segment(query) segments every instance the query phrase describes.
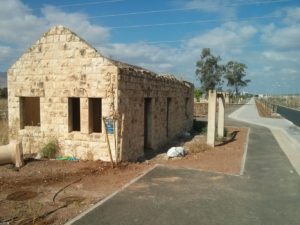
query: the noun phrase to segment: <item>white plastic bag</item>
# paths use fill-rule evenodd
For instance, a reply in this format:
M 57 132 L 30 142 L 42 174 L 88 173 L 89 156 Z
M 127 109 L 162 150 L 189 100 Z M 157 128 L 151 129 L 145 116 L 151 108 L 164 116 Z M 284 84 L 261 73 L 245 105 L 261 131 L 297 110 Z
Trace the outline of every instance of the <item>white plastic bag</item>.
M 182 157 L 186 155 L 186 152 L 184 148 L 180 146 L 181 147 L 171 147 L 167 152 L 167 156 L 172 158 L 175 157 Z

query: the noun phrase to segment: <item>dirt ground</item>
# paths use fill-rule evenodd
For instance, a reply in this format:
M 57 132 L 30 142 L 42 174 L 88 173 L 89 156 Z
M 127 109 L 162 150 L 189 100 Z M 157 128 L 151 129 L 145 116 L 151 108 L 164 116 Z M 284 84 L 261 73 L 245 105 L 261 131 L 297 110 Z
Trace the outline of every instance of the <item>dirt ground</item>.
M 98 161 L 82 161 L 76 162 L 68 161 L 46 160 L 36 160 L 28 159 L 24 167 L 17 170 L 10 165 L 0 166 L 0 224 L 63 224 L 94 204 L 120 188 L 134 178 L 140 175 L 157 164 L 163 164 L 169 166 L 198 169 L 218 172 L 238 174 L 240 172 L 241 164 L 248 132 L 248 128 L 242 128 L 228 127 L 228 132 L 237 134 L 229 142 L 211 149 L 205 145 L 205 136 L 201 135 L 196 135 L 190 140 L 181 142 L 187 149 L 197 147 L 201 148 L 199 152 L 195 151 L 182 158 L 167 159 L 165 153 L 159 154 L 152 158 L 140 163 L 124 163 L 115 168 L 111 168 L 109 163 Z
M 241 169 L 241 164 L 249 129 L 250 128 L 236 127 L 227 127 L 229 134 L 236 133 L 236 136 L 230 141 L 228 143 L 222 144 L 221 143 L 213 148 L 211 148 L 205 145 L 206 136 L 202 135 L 197 135 L 190 141 L 182 144 L 187 148 L 191 146 L 195 148 L 195 144 L 192 142 L 199 141 L 203 146 L 199 147 L 205 148 L 204 151 L 196 152 L 195 153 L 186 155 L 185 157 L 166 160 L 166 154 L 162 154 L 151 160 L 150 159 L 151 163 L 164 164 L 184 168 L 198 169 L 202 170 L 232 174 L 239 174 Z
M 255 101 L 258 112 L 261 117 L 272 118 L 280 118 L 280 115 L 272 113 L 271 109 L 270 109 L 266 107 L 265 107 L 263 103 L 257 100 Z

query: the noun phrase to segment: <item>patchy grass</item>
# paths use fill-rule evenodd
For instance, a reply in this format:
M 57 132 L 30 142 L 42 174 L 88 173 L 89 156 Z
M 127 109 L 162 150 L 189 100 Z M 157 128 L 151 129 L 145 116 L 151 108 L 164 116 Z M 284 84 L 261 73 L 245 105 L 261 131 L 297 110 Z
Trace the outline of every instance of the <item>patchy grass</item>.
M 41 155 L 46 158 L 55 158 L 56 155 L 58 151 L 58 144 L 57 140 L 52 140 L 44 146 L 41 150 Z
M 8 122 L 7 118 L 2 118 L 0 114 L 0 145 L 3 145 L 8 144 Z M 4 99 L 0 98 L 0 112 L 1 114 L 1 111 L 7 111 L 7 99 Z
M 206 144 L 206 136 L 198 135 L 196 136 L 195 136 L 193 140 L 189 142 L 186 143 L 185 146 L 188 150 L 188 152 L 193 154 L 196 153 L 204 152 L 208 150 L 211 150 L 212 148 Z

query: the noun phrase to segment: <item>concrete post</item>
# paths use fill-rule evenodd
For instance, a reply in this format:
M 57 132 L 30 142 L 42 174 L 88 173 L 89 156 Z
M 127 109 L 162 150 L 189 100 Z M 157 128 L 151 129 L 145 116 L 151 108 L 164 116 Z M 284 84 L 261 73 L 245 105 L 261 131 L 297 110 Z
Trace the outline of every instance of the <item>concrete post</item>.
M 230 102 L 229 97 L 229 93 L 225 93 L 225 104 L 229 104 Z
M 213 147 L 214 147 L 215 142 L 215 138 L 216 120 L 216 104 L 217 94 L 215 90 L 209 90 L 208 105 L 208 116 L 207 135 L 207 144 Z
M 219 97 L 218 95 L 218 136 L 219 138 L 223 138 L 224 136 L 224 123 L 225 111 L 225 107 L 224 96 L 222 93 Z

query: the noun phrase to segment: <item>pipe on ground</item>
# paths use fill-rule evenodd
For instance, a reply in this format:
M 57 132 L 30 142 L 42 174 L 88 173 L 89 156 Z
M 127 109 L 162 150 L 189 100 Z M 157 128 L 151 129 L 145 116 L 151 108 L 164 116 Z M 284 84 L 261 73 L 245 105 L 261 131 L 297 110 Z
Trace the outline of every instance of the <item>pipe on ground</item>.
M 20 141 L 14 141 L 16 140 L 12 141 L 7 145 L 4 145 L 0 146 L 0 165 L 13 163 L 16 167 L 20 167 L 23 165 L 23 161 L 22 146 Z

